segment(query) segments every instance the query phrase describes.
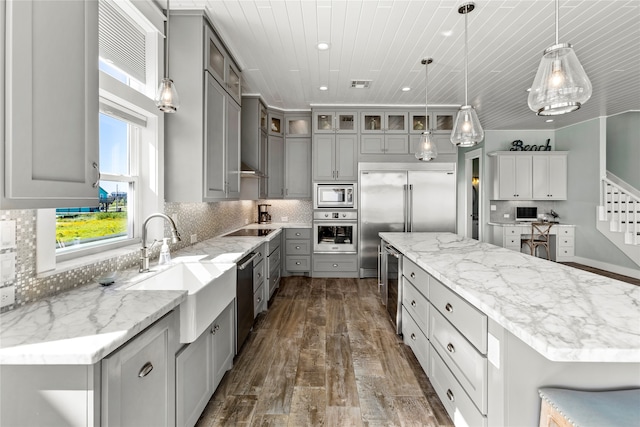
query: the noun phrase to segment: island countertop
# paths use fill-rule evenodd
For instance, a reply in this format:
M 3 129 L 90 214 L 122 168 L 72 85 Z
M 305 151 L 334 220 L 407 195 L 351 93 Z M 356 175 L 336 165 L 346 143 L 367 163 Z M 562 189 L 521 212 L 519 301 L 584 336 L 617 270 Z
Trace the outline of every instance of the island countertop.
M 427 272 L 457 293 L 496 322 L 549 360 L 572 362 L 640 362 L 640 287 L 630 284 L 460 236 L 452 233 L 397 233 L 383 232 L 380 236 Z

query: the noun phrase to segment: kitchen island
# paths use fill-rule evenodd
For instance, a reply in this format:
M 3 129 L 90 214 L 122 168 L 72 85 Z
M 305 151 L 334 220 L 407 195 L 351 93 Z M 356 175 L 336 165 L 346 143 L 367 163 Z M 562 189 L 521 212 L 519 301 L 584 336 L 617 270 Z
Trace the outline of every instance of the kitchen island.
M 537 425 L 539 409 L 538 388 L 544 386 L 590 389 L 603 389 L 640 387 L 640 287 L 597 275 L 449 233 L 379 233 L 382 239 L 392 245 L 409 260 L 427 273 L 429 283 L 414 283 L 414 287 L 430 301 L 430 323 L 425 334 L 430 342 L 431 353 L 438 354 L 433 333 L 442 309 L 435 309 L 435 291 L 441 287 L 458 295 L 486 319 L 485 349 L 478 350 L 478 363 L 487 365 L 479 393 L 486 399 L 475 404 L 486 425 Z

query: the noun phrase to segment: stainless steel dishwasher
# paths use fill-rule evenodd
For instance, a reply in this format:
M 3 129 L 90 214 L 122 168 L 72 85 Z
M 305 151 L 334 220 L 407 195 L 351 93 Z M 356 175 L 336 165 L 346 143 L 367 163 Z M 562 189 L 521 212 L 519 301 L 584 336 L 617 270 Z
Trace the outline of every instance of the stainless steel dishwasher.
M 253 284 L 253 261 L 259 254 L 252 252 L 237 263 L 236 305 L 236 354 L 239 352 L 248 335 L 252 328 L 254 319 Z

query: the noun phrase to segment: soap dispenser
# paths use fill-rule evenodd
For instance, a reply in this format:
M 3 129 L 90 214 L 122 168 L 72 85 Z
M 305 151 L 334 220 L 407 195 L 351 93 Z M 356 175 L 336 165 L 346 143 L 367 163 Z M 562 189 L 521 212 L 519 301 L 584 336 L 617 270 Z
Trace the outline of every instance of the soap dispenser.
M 161 265 L 170 263 L 171 259 L 171 256 L 169 250 L 168 242 L 169 238 L 163 238 L 163 242 L 160 253 L 159 260 L 159 264 Z

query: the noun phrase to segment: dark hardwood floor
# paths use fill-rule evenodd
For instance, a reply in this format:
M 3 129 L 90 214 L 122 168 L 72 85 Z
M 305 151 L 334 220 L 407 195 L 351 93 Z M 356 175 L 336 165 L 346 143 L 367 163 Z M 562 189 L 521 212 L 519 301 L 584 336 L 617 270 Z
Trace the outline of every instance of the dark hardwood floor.
M 615 273 L 584 265 L 572 262 L 564 262 L 562 264 L 583 270 L 588 271 L 593 273 L 625 282 L 638 286 L 640 286 L 640 279 Z
M 394 332 L 391 323 L 378 295 L 376 279 L 337 279 L 290 277 L 282 279 L 281 286 L 266 314 L 260 315 L 232 370 L 228 372 L 197 423 L 198 427 L 230 425 L 259 426 L 453 426 L 430 383 L 411 351 Z

